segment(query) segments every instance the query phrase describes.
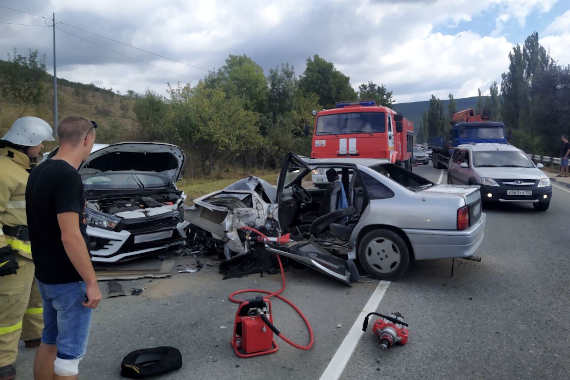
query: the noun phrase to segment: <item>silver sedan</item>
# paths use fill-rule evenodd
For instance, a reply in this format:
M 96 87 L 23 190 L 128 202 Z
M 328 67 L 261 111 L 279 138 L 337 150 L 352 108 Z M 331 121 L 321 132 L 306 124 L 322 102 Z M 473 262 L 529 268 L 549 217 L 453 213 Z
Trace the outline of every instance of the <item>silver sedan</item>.
M 486 215 L 482 213 L 479 188 L 475 186 L 438 185 L 400 167 L 381 160 L 337 159 L 309 159 L 290 154 L 286 165 L 282 168 L 277 190 L 277 215 L 282 233 L 291 233 L 292 242 L 285 246 L 267 246 L 271 251 L 292 258 L 344 282 L 355 281 L 359 276 L 353 261 L 357 260 L 367 273 L 381 279 L 395 279 L 405 273 L 412 260 L 422 260 L 473 256 L 483 240 L 485 235 Z M 327 172 L 328 186 L 312 187 L 309 174 L 316 169 L 323 169 Z M 345 259 L 344 267 L 337 259 Z

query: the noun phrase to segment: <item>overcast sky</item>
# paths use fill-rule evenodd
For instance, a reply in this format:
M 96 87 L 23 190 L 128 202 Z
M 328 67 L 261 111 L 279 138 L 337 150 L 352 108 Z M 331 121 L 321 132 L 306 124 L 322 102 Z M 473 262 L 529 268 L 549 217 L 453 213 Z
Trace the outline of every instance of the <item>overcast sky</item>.
M 398 102 L 427 100 L 432 93 L 444 99 L 451 92 L 457 97 L 475 96 L 479 87 L 487 94 L 489 85 L 508 69 L 508 53 L 514 44 L 521 43 L 532 32 L 539 31 L 541 42 L 560 65 L 570 64 L 570 8 L 568 0 L 393 0 L 261 1 L 165 0 L 0 0 L 0 59 L 6 59 L 14 47 L 22 54 L 33 48 L 46 55 L 46 64 L 51 72 L 53 63 L 52 48 L 51 15 L 55 11 L 58 77 L 109 88 L 123 93 L 130 89 L 142 94 L 147 88 L 164 94 L 168 83 L 189 83 L 193 86 L 210 71 L 221 67 L 229 54 L 247 54 L 267 71 L 283 63 L 293 64 L 297 75 L 303 74 L 307 57 L 317 54 L 331 62 L 350 79 L 355 90 L 360 83 L 370 81 L 386 84 Z

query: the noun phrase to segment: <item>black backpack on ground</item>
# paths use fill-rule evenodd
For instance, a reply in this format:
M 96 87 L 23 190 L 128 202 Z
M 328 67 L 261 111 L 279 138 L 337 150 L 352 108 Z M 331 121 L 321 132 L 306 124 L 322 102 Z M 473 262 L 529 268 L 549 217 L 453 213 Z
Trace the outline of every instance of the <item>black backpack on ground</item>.
M 163 346 L 159 347 L 137 350 L 130 353 L 124 358 L 121 364 L 121 376 L 131 378 L 139 379 L 164 374 L 181 368 L 182 364 L 182 357 L 180 351 L 174 347 Z

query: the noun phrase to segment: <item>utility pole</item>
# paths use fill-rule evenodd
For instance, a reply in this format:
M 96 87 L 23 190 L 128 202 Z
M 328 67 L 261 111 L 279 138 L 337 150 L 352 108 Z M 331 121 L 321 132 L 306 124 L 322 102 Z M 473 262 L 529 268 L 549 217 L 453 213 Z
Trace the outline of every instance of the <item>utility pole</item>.
M 53 40 L 53 93 L 53 121 L 54 125 L 53 126 L 55 131 L 57 131 L 58 123 L 58 96 L 57 87 L 56 64 L 56 50 L 55 27 L 55 12 L 52 16 Z

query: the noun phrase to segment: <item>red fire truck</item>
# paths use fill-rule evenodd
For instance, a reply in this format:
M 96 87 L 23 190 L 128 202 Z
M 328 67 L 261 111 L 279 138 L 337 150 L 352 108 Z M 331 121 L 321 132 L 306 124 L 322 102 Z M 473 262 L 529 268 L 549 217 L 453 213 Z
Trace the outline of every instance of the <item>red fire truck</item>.
M 321 111 L 316 114 L 312 144 L 311 158 L 344 158 L 348 157 L 385 159 L 390 162 L 398 164 L 410 170 L 413 147 L 413 123 L 395 111 L 387 107 L 376 105 L 374 101 L 364 101 L 356 103 L 337 103 L 335 108 Z

